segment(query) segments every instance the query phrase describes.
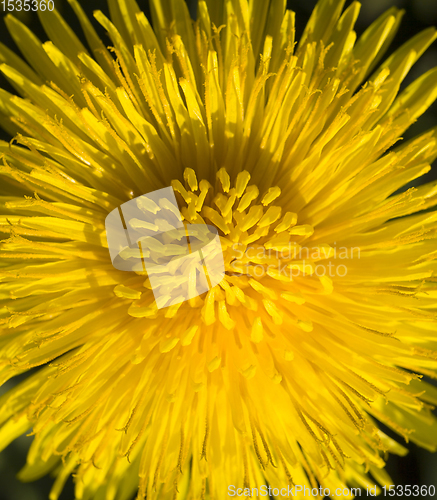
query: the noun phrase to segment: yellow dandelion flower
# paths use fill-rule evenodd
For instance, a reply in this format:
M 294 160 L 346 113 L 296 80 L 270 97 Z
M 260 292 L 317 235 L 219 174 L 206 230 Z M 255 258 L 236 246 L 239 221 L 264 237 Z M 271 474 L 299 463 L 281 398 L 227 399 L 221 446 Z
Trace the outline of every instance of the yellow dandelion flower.
M 437 446 L 437 426 L 430 406 L 437 403 L 437 390 L 419 379 L 437 376 L 436 298 L 437 213 L 430 210 L 437 202 L 437 183 L 399 191 L 405 185 L 428 171 L 437 154 L 436 128 L 406 143 L 397 143 L 407 129 L 437 97 L 437 67 L 399 93 L 401 83 L 416 60 L 437 37 L 434 28 L 419 33 L 382 63 L 382 58 L 400 23 L 402 12 L 392 7 L 357 40 L 353 28 L 361 5 L 355 1 L 343 12 L 344 0 L 320 0 L 300 40 L 295 42 L 294 15 L 283 0 L 199 0 L 194 23 L 183 0 L 150 0 L 154 29 L 134 0 L 109 0 L 111 20 L 98 10 L 93 15 L 110 36 L 111 48 L 105 47 L 77 0 L 68 0 L 80 22 L 89 47 L 85 47 L 56 10 L 38 13 L 50 40 L 42 43 L 13 16 L 5 21 L 26 62 L 2 45 L 0 69 L 21 97 L 0 89 L 0 112 L 3 126 L 15 139 L 0 143 L 1 161 L 0 271 L 1 381 L 41 366 L 0 399 L 0 448 L 27 431 L 34 436 L 20 479 L 28 482 L 53 470 L 57 476 L 49 499 L 56 500 L 69 476 L 74 474 L 77 499 L 128 500 L 138 489 L 138 499 L 226 499 L 233 488 L 294 487 L 295 497 L 303 497 L 302 487 L 330 489 L 392 484 L 384 469 L 387 452 L 402 455 L 407 451 L 378 428 L 379 421 L 413 442 L 434 452 Z M 205 294 L 158 309 L 146 271 L 124 272 L 111 266 L 104 221 L 110 212 L 136 197 L 170 186 L 175 190 L 185 223 L 213 225 L 219 232 L 225 267 L 225 278 Z

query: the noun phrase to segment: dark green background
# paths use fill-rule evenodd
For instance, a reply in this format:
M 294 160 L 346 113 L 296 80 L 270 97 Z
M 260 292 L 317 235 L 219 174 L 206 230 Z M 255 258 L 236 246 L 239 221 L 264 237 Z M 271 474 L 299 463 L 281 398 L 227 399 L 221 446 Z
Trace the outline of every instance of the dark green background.
M 391 52 L 415 34 L 428 26 L 437 25 L 437 0 L 363 0 L 361 11 L 356 27 L 358 34 L 362 33 L 376 17 L 392 6 L 403 7 L 406 11 L 401 27 L 390 49 Z M 14 476 L 25 463 L 27 450 L 31 439 L 23 436 L 10 445 L 0 456 L 0 500 L 47 500 L 53 480 L 49 476 L 31 484 L 20 483 Z M 419 448 L 413 444 L 408 444 L 410 453 L 404 458 L 390 456 L 387 468 L 396 485 L 437 485 L 437 454 L 432 454 Z M 404 83 L 404 87 L 413 81 L 427 70 L 437 65 L 437 43 L 435 43 L 414 67 Z M 289 0 L 288 7 L 295 11 L 298 37 L 302 31 L 316 2 L 312 0 Z M 435 103 L 405 135 L 406 140 L 437 125 L 437 107 Z M 81 38 L 81 30 L 66 0 L 54 0 L 56 7 L 64 16 Z M 18 17 L 33 30 L 43 42 L 47 39 L 42 29 L 36 14 L 31 12 Z M 81 2 L 90 17 L 93 10 L 99 9 L 109 15 L 105 0 L 87 0 Z M 0 41 L 18 51 L 6 29 L 2 18 L 0 24 Z M 71 478 L 65 488 L 60 500 L 74 500 L 73 486 Z M 433 170 L 414 185 L 437 178 L 437 164 L 435 164 Z M 0 86 L 12 92 L 11 86 L 0 76 Z M 1 394 L 10 388 L 17 381 L 13 380 L 0 389 Z M 137 0 L 148 14 L 147 1 Z M 102 30 L 94 23 L 105 42 L 109 42 Z M 0 130 L 0 138 L 7 140 L 11 139 Z M 1 3 L 0 4 L 0 16 L 4 16 Z M 191 2 L 193 6 L 192 12 L 195 12 L 195 2 Z M 394 437 L 390 430 L 385 431 Z

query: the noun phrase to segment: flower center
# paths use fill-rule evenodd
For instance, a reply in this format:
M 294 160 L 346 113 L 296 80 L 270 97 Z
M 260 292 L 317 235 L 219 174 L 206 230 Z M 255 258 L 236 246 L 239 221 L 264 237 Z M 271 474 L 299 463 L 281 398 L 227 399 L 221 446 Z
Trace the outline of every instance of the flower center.
M 136 277 L 128 284 L 116 286 L 116 293 L 123 297 L 135 299 L 128 311 L 131 316 L 154 319 L 160 315 L 168 319 L 174 318 L 180 308 L 191 309 L 197 323 L 209 326 L 217 322 L 228 330 L 233 330 L 238 323 L 240 331 L 247 330 L 247 335 L 253 342 L 260 342 L 266 334 L 274 337 L 278 334 L 275 326 L 290 322 L 304 331 L 310 331 L 313 326 L 308 314 L 299 308 L 306 303 L 308 294 L 331 293 L 333 286 L 331 278 L 325 273 L 315 272 L 320 261 L 325 261 L 332 256 L 332 248 L 328 245 L 309 244 L 315 231 L 309 224 L 297 225 L 297 213 L 285 212 L 280 206 L 273 203 L 281 197 L 280 187 L 272 187 L 262 194 L 257 186 L 250 183 L 250 173 L 243 171 L 237 175 L 233 186 L 229 175 L 223 167 L 217 174 L 214 186 L 204 178 L 199 182 L 194 171 L 188 167 L 184 173 L 184 182 L 173 180 L 172 186 L 177 196 L 185 224 L 204 224 L 215 226 L 219 232 L 225 271 L 224 278 L 207 292 L 183 302 L 169 305 L 159 310 L 153 297 L 150 276 L 144 281 L 145 272 L 138 271 Z M 190 318 L 190 313 L 183 316 Z M 240 322 L 244 315 L 244 323 Z

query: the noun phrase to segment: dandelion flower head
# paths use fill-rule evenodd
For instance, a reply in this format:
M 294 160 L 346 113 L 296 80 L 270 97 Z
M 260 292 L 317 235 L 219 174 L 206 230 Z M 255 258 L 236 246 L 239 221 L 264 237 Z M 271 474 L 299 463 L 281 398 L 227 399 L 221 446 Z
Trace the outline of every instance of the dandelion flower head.
M 436 182 L 405 190 L 401 188 L 428 171 L 437 154 L 436 128 L 404 143 L 401 135 L 437 98 L 437 67 L 400 92 L 400 86 L 413 64 L 436 38 L 435 29 L 424 30 L 384 60 L 384 55 L 401 21 L 402 12 L 392 7 L 358 38 L 353 28 L 361 5 L 355 1 L 344 11 L 345 0 L 319 0 L 300 40 L 295 40 L 294 13 L 286 8 L 286 0 L 198 0 L 196 21 L 191 19 L 184 0 L 150 0 L 153 28 L 134 0 L 109 0 L 110 19 L 98 10 L 90 21 L 77 0 L 68 0 L 86 37 L 86 47 L 56 10 L 38 13 L 50 41 L 42 43 L 17 19 L 8 15 L 6 24 L 23 57 L 0 47 L 1 70 L 18 95 L 0 89 L 0 123 L 15 139 L 1 143 L 0 226 L 0 382 L 38 368 L 0 399 L 0 448 L 27 431 L 34 436 L 20 479 L 30 481 L 50 472 L 56 473 L 50 500 L 57 500 L 68 477 L 74 475 L 77 499 L 127 500 L 138 490 L 138 499 L 227 499 L 229 485 L 244 488 L 296 485 L 328 488 L 392 484 L 384 468 L 388 453 L 403 455 L 407 449 L 378 428 L 381 422 L 406 439 L 435 452 L 437 445 L 437 427 L 431 409 L 437 402 L 437 390 L 420 378 L 437 376 L 436 312 Z M 203 295 L 158 310 L 146 272 L 121 272 L 111 265 L 105 233 L 105 216 L 128 200 L 172 185 L 186 223 L 213 225 L 219 232 L 226 272 L 223 280 Z M 341 263 L 348 272 L 318 273 L 317 267 Z M 111 42 L 101 42 L 93 23 L 105 28 Z

